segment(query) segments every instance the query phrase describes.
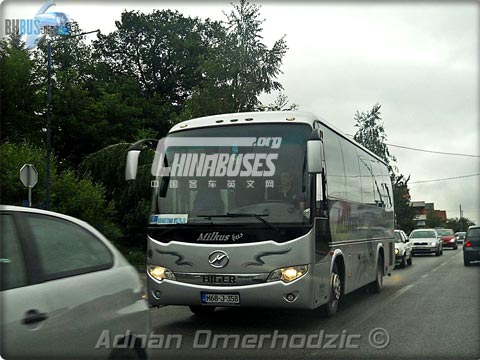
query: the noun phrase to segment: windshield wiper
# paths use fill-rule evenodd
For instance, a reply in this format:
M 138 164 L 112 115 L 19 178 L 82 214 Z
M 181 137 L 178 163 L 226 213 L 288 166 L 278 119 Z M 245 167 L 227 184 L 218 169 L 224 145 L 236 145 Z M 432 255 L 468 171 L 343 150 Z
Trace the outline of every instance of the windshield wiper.
M 196 215 L 197 217 L 201 217 L 206 218 L 210 220 L 213 218 L 243 218 L 250 217 L 255 218 L 267 226 L 275 231 L 283 237 L 284 239 L 285 235 L 285 231 L 281 229 L 264 219 L 263 217 L 269 216 L 269 214 L 242 213 L 225 213 L 227 214 L 214 215 L 210 215 L 206 214 L 202 215 Z

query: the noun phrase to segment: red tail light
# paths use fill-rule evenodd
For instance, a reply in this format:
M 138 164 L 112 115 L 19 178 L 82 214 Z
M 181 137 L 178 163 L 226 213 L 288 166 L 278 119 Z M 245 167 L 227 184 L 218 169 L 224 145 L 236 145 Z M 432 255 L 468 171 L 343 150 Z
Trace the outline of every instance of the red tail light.
M 465 247 L 471 247 L 472 245 L 470 240 L 466 240 L 464 244 Z

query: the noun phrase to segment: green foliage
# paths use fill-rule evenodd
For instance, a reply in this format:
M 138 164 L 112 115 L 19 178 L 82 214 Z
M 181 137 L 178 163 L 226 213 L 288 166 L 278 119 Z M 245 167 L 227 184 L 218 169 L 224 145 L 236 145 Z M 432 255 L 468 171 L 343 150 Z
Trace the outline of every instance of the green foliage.
M 146 238 L 145 232 L 145 228 L 150 208 L 151 190 L 150 184 L 151 176 L 150 170 L 153 159 L 153 151 L 149 152 L 142 152 L 139 161 L 139 166 L 136 180 L 129 182 L 125 181 L 125 169 L 126 155 L 129 144 L 116 144 L 108 147 L 86 157 L 79 166 L 79 175 L 90 177 L 96 182 L 100 183 L 107 189 L 106 198 L 114 203 L 116 207 L 117 217 L 118 224 L 121 224 L 124 234 L 121 243 L 125 245 L 143 246 Z
M 110 239 L 114 240 L 121 236 L 120 228 L 114 223 L 115 215 L 113 204 L 106 201 L 104 188 L 100 185 L 92 183 L 89 179 L 84 177 L 80 178 L 71 170 L 61 172 L 57 171 L 58 166 L 52 157 L 51 162 L 51 210 L 73 216 L 81 219 L 96 227 Z M 45 200 L 45 157 L 43 151 L 29 144 L 21 144 L 5 143 L 0 146 L 1 169 L 0 174 L 0 196 L 2 204 L 21 205 L 23 199 L 27 199 L 27 191 L 19 179 L 19 169 L 26 163 L 33 164 L 39 173 L 39 181 L 32 191 L 32 203 L 37 207 L 41 207 Z
M 104 147 L 115 143 L 135 140 L 135 135 L 143 126 L 142 119 L 143 109 L 142 96 L 139 85 L 129 77 L 120 77 L 112 81 L 104 74 L 109 72 L 103 65 L 96 60 L 93 47 L 85 43 L 85 36 L 71 38 L 57 37 L 51 41 L 52 53 L 52 145 L 58 155 L 62 160 L 63 167 L 78 165 L 83 157 Z M 47 85 L 45 80 L 47 75 L 47 43 L 43 42 L 35 53 L 35 72 L 41 84 L 41 89 L 46 92 Z M 74 33 L 80 33 L 78 26 L 73 26 Z
M 426 227 L 429 228 L 445 227 L 446 223 L 439 217 L 436 214 L 434 210 L 429 210 L 427 211 L 426 222 Z
M 157 94 L 161 95 L 172 102 L 184 100 L 193 86 L 198 83 L 201 76 L 198 67 L 200 57 L 205 51 L 208 44 L 201 31 L 201 21 L 196 18 L 185 17 L 177 11 L 163 10 L 156 10 L 147 15 L 137 11 L 126 11 L 122 13 L 121 21 L 116 22 L 117 30 L 108 35 L 100 35 L 95 47 L 115 74 L 133 75 L 140 84 L 145 95 L 150 98 Z
M 447 221 L 446 227 L 454 230 L 454 232 L 458 232 L 462 231 L 466 232 L 469 226 L 475 225 L 475 223 L 471 220 L 467 218 L 463 217 L 457 218 L 459 217 L 454 217 L 456 218 L 448 218 Z
M 395 157 L 390 154 L 388 147 L 385 143 L 387 139 L 383 124 L 381 121 L 380 112 L 381 105 L 377 103 L 373 106 L 371 110 L 365 113 L 356 112 L 354 117 L 355 123 L 354 127 L 358 128 L 354 136 L 354 140 L 361 144 L 385 161 L 389 166 L 390 172 L 393 172 L 392 163 L 396 161 Z
M 38 184 L 32 190 L 32 203 L 37 205 L 45 203 L 45 153 L 39 149 L 26 143 L 22 144 L 17 144 L 6 142 L 0 145 L 0 198 L 2 204 L 21 205 L 23 199 L 28 199 L 27 190 L 20 181 L 19 174 L 21 167 L 25 164 L 32 164 L 38 172 Z M 56 163 L 52 157 L 51 166 L 51 175 L 56 174 Z
M 415 223 L 413 219 L 416 213 L 414 208 L 411 207 L 410 200 L 411 200 L 408 186 L 408 182 L 411 177 L 405 178 L 401 175 L 393 175 L 392 180 L 395 213 L 396 221 L 396 228 L 404 230 L 408 235 L 415 227 Z
M 286 41 L 283 37 L 276 41 L 270 50 L 262 41 L 262 25 L 264 21 L 260 19 L 260 7 L 245 0 L 241 0 L 239 4 L 232 4 L 234 9 L 227 15 L 226 29 L 220 28 L 214 24 L 208 24 L 214 41 L 214 45 L 201 64 L 202 73 L 205 75 L 200 85 L 196 86 L 192 96 L 187 100 L 182 119 L 186 118 L 230 112 L 243 112 L 256 110 L 260 104 L 258 97 L 262 92 L 270 92 L 274 90 L 283 90 L 282 86 L 276 79 L 281 72 L 280 68 L 287 49 Z
M 43 100 L 39 95 L 39 89 L 36 79 L 34 69 L 34 63 L 28 51 L 18 35 L 14 35 L 7 39 L 0 40 L 0 76 L 1 126 L 0 139 L 2 142 L 9 141 L 28 141 L 40 145 L 43 139 L 40 134 L 44 119 L 39 112 L 41 110 L 40 101 Z
M 299 106 L 299 105 L 294 103 L 288 104 L 289 101 L 288 96 L 282 93 L 279 93 L 277 97 L 274 101 L 274 102 L 267 105 L 262 105 L 264 104 L 259 105 L 256 109 L 258 111 L 294 111 L 298 110 Z

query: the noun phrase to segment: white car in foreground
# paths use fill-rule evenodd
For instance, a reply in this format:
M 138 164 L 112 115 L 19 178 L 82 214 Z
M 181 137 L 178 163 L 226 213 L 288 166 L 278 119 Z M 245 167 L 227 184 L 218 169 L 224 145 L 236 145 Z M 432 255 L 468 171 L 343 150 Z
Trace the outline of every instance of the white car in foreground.
M 2 334 L 0 353 L 5 358 L 103 358 L 114 357 L 145 358 L 145 348 L 141 346 L 141 336 L 146 337 L 150 330 L 148 307 L 143 297 L 142 283 L 137 272 L 108 240 L 93 227 L 78 219 L 48 211 L 12 206 L 0 206 L 1 243 L 0 264 L 1 281 L 0 293 L 2 306 L 0 323 Z M 121 349 L 113 343 L 115 339 L 117 345 L 134 344 Z

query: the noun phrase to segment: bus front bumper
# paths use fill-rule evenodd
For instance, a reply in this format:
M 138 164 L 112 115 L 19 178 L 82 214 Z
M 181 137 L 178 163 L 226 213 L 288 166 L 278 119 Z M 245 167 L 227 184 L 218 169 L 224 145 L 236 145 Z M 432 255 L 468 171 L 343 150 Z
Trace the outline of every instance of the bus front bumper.
M 253 285 L 237 286 L 201 286 L 183 282 L 167 280 L 157 281 L 147 274 L 147 289 L 150 306 L 176 305 L 199 306 L 197 305 L 212 306 L 227 306 L 258 307 L 304 309 L 311 309 L 322 304 L 314 304 L 314 296 L 312 282 L 308 273 L 304 276 L 290 283 L 285 283 L 281 281 L 267 282 Z M 206 298 L 208 294 L 210 299 L 214 295 L 220 295 L 231 302 L 226 303 L 221 302 L 215 303 L 206 303 Z M 239 302 L 237 303 L 232 302 L 232 299 Z

